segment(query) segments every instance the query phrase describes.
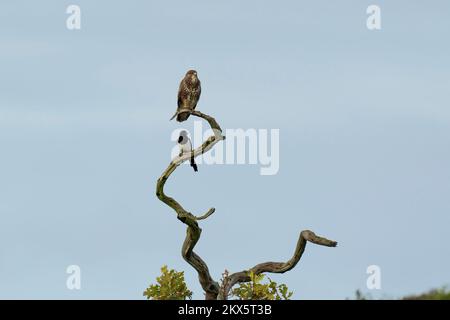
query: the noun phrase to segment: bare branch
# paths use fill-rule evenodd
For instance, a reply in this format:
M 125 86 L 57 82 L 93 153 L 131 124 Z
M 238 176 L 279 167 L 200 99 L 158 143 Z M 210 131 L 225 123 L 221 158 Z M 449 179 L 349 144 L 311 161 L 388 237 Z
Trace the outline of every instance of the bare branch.
M 305 230 L 300 233 L 296 248 L 293 256 L 288 262 L 267 262 L 259 264 L 248 270 L 234 273 L 228 276 L 227 280 L 220 289 L 219 299 L 226 300 L 232 287 L 238 283 L 247 282 L 251 281 L 250 273 L 254 273 L 255 275 L 267 272 L 272 273 L 284 273 L 294 268 L 299 261 L 306 247 L 308 241 L 318 245 L 333 247 L 337 246 L 337 242 L 318 236 L 313 232 L 308 230 Z
M 180 164 L 190 159 L 193 154 L 186 154 L 177 157 L 171 161 L 168 167 L 157 181 L 156 190 L 156 194 L 159 199 L 173 209 L 177 213 L 177 218 L 188 226 L 185 240 L 182 247 L 182 256 L 198 273 L 200 283 L 206 294 L 206 299 L 216 299 L 218 294 L 219 288 L 218 283 L 213 280 L 206 264 L 193 250 L 200 237 L 202 231 L 197 222 L 199 220 L 206 219 L 215 212 L 215 208 L 210 208 L 206 213 L 198 217 L 185 210 L 174 198 L 165 195 L 164 190 L 164 186 L 170 176 Z M 213 130 L 214 135 L 210 137 L 199 147 L 193 150 L 194 158 L 208 151 L 218 142 L 226 138 L 223 135 L 220 127 L 213 117 L 211 117 L 198 111 L 193 111 L 192 115 L 200 117 L 207 120 Z
M 156 190 L 156 194 L 158 198 L 169 206 L 180 216 L 189 216 L 196 220 L 204 219 L 210 216 L 215 210 L 214 208 L 210 208 L 205 214 L 198 218 L 188 212 L 174 199 L 164 194 L 164 186 L 169 177 L 179 165 L 191 158 L 191 154 L 183 154 L 185 155 L 178 156 L 174 158 L 158 180 Z M 192 114 L 193 115 L 203 118 L 208 121 L 213 131 L 214 135 L 205 140 L 202 145 L 193 151 L 194 157 L 196 157 L 208 151 L 217 143 L 225 138 L 222 134 L 221 129 L 214 118 L 198 111 L 193 111 Z
M 251 281 L 249 273 L 260 274 L 265 272 L 278 273 L 283 273 L 294 268 L 300 259 L 304 251 L 308 241 L 319 245 L 334 247 L 338 244 L 333 241 L 317 236 L 310 230 L 301 231 L 293 257 L 288 262 L 267 262 L 259 264 L 249 270 L 246 270 L 229 275 L 227 273 L 221 288 L 217 282 L 212 279 L 206 264 L 193 250 L 201 235 L 201 229 L 196 221 L 206 219 L 214 213 L 215 209 L 211 208 L 204 214 L 200 216 L 196 216 L 186 210 L 173 198 L 165 195 L 164 190 L 165 183 L 178 166 L 191 158 L 192 154 L 196 157 L 208 151 L 217 143 L 226 138 L 222 134 L 222 130 L 214 118 L 199 111 L 190 111 L 192 115 L 205 119 L 210 125 L 214 135 L 205 140 L 201 146 L 195 149 L 192 153 L 179 156 L 173 159 L 157 181 L 156 190 L 157 197 L 175 211 L 178 219 L 187 225 L 186 237 L 182 247 L 182 257 L 197 271 L 200 283 L 205 293 L 206 300 L 218 299 L 222 299 L 226 300 L 233 286 L 238 283 Z

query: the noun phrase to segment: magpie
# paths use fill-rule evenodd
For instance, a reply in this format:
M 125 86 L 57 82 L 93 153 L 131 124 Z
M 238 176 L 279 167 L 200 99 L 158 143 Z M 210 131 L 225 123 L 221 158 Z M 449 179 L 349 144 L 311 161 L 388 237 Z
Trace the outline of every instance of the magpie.
M 191 168 L 192 166 L 194 170 L 196 173 L 198 170 L 196 162 L 195 164 L 194 154 L 192 148 L 192 144 L 190 140 L 187 135 L 187 132 L 183 129 L 180 133 L 178 140 L 178 144 L 180 149 L 180 156 L 187 153 L 191 153 L 190 164 Z

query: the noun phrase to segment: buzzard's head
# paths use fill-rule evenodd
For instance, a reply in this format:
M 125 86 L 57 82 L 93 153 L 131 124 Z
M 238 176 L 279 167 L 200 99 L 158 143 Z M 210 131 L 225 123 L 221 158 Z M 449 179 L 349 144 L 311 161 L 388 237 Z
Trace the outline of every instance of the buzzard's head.
M 192 80 L 190 81 L 196 82 L 198 80 L 197 76 L 197 72 L 194 70 L 190 70 L 186 73 L 186 77 L 188 77 Z

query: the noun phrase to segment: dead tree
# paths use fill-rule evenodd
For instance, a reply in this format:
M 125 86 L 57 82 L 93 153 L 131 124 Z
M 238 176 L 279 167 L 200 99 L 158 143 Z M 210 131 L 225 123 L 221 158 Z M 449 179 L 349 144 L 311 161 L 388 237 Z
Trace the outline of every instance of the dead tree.
M 205 300 L 227 299 L 233 286 L 239 283 L 251 281 L 250 274 L 252 271 L 255 275 L 268 272 L 271 273 L 284 273 L 294 268 L 299 261 L 304 251 L 308 241 L 315 244 L 331 247 L 335 247 L 337 242 L 317 236 L 314 232 L 307 230 L 301 231 L 297 243 L 294 253 L 291 259 L 286 262 L 265 262 L 257 265 L 250 269 L 230 274 L 220 287 L 218 283 L 211 276 L 207 265 L 193 250 L 200 237 L 202 229 L 199 226 L 198 221 L 207 218 L 215 212 L 215 208 L 211 208 L 204 214 L 200 216 L 196 216 L 186 210 L 173 198 L 164 194 L 164 185 L 170 176 L 180 164 L 189 160 L 192 154 L 184 154 L 173 159 L 157 181 L 156 190 L 157 197 L 175 211 L 179 220 L 187 225 L 187 233 L 182 248 L 182 256 L 198 273 L 199 281 L 205 293 Z M 217 143 L 225 138 L 219 125 L 214 118 L 198 111 L 192 111 L 191 114 L 204 119 L 208 122 L 214 134 L 204 141 L 201 146 L 192 151 L 195 157 L 196 157 L 208 151 Z

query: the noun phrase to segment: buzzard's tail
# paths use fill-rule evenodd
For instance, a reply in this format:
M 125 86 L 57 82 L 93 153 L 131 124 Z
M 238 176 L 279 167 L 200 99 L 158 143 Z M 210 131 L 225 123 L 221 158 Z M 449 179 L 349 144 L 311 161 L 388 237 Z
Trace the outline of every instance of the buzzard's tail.
M 178 110 L 170 119 L 169 121 L 173 120 L 177 115 L 178 114 Z
M 196 164 L 194 159 L 194 155 L 192 154 L 190 161 L 190 164 L 193 168 L 196 173 L 198 170 L 197 164 Z
M 187 120 L 189 118 L 190 114 L 189 112 L 183 112 L 178 114 L 177 115 L 177 120 L 178 122 L 182 122 Z

